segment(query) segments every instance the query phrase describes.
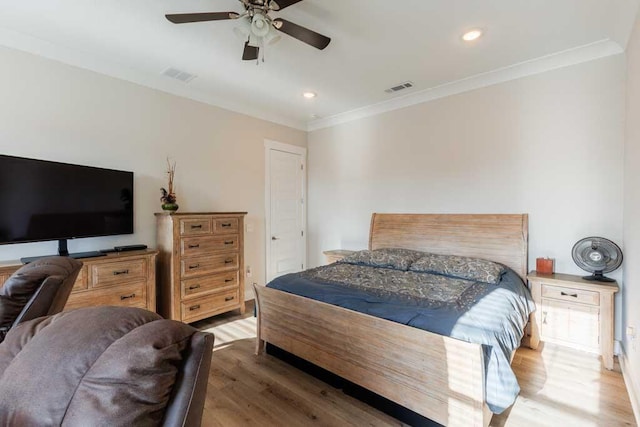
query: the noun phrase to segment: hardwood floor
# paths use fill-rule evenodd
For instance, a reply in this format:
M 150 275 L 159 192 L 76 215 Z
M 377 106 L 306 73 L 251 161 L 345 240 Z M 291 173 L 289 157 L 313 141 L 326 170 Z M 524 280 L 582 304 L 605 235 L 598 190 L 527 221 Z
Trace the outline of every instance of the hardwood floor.
M 301 426 L 305 425 L 336 426 L 344 425 L 401 426 L 401 422 L 347 395 L 325 383 L 269 355 L 254 357 L 255 339 L 255 321 L 252 304 L 248 304 L 245 315 L 230 313 L 194 323 L 195 327 L 215 333 L 214 351 L 202 426 Z M 521 393 L 513 406 L 504 413 L 493 417 L 491 425 L 496 427 L 571 426 L 635 426 L 630 401 L 619 369 L 612 371 L 603 370 L 597 356 L 552 345 L 541 345 L 541 351 L 522 348 L 517 351 L 512 365 L 520 383 Z

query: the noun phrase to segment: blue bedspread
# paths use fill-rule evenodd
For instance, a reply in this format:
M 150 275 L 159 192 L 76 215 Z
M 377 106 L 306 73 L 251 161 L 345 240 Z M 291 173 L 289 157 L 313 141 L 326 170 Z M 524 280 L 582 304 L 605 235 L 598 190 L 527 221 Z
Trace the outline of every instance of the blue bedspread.
M 499 283 L 495 285 L 482 284 L 482 291 L 473 293 L 473 303 L 462 306 L 454 304 L 426 304 L 407 302 L 406 298 L 378 294 L 332 282 L 309 280 L 304 273 L 296 273 L 278 277 L 266 286 L 287 292 L 317 300 L 454 338 L 483 345 L 486 377 L 486 402 L 493 413 L 500 413 L 513 404 L 520 390 L 517 380 L 510 366 L 510 355 L 520 344 L 529 315 L 533 311 L 535 306 L 528 290 L 516 273 L 509 269 L 502 277 Z M 380 268 L 367 266 L 366 268 Z

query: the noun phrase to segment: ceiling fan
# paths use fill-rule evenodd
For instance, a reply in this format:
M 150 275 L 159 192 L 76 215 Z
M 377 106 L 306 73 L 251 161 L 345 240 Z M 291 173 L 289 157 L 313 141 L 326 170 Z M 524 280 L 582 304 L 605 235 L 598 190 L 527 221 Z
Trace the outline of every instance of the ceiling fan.
M 170 14 L 165 15 L 170 22 L 178 24 L 208 21 L 227 20 L 239 20 L 241 26 L 234 28 L 234 32 L 244 40 L 245 43 L 242 60 L 258 60 L 259 50 L 268 44 L 275 43 L 280 37 L 277 30 L 321 50 L 327 47 L 331 40 L 330 38 L 311 30 L 281 18 L 273 18 L 268 14 L 273 11 L 279 11 L 303 0 L 239 0 L 246 10 L 242 13 L 228 12 Z

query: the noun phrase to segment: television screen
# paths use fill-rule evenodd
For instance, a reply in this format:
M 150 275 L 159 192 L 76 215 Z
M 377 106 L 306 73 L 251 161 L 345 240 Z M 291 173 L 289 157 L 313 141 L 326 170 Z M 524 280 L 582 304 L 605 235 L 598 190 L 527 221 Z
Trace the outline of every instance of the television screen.
M 133 172 L 115 170 L 0 155 L 0 244 L 52 240 L 125 234 L 133 234 Z

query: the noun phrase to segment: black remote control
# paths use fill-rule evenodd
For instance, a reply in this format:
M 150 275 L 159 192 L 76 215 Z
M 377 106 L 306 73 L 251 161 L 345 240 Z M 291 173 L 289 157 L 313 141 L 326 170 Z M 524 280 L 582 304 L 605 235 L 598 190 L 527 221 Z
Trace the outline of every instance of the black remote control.
M 147 249 L 147 245 L 144 245 L 140 244 L 138 245 L 133 245 L 119 246 L 115 246 L 114 249 L 117 252 L 129 251 L 142 250 Z

